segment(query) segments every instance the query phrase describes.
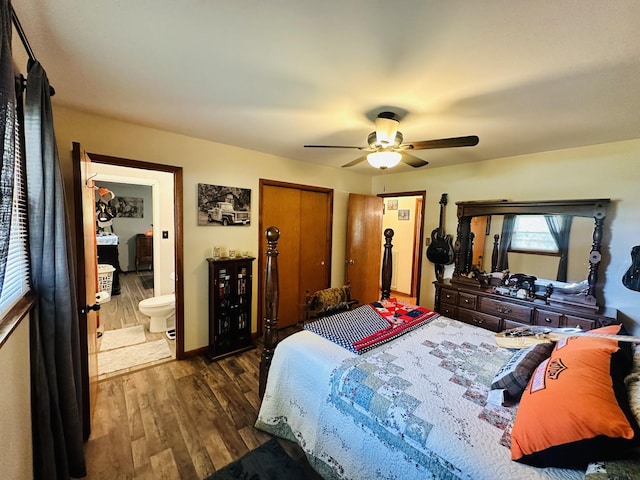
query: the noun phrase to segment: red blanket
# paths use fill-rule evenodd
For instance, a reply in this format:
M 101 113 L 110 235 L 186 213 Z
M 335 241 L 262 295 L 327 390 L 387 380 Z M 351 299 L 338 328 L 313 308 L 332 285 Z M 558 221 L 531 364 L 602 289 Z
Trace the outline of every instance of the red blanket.
M 368 349 L 377 344 L 384 343 L 432 319 L 440 315 L 423 307 L 407 304 L 398 303 L 394 297 L 383 302 L 374 302 L 370 305 L 379 315 L 389 323 L 388 327 L 379 330 L 373 334 L 354 342 L 353 345 L 356 350 Z

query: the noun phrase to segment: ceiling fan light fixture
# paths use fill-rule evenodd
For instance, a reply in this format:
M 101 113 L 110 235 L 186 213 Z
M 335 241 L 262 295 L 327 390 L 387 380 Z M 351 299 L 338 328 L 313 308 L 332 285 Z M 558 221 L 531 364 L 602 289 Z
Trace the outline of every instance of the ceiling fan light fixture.
M 396 166 L 401 161 L 402 155 L 401 153 L 392 151 L 377 151 L 379 152 L 374 152 L 367 155 L 367 160 L 370 165 L 376 168 L 383 169 L 390 168 Z
M 398 129 L 399 123 L 396 119 L 379 117 L 375 119 L 376 133 L 376 141 L 378 145 L 385 147 L 394 145 L 396 138 L 396 134 Z

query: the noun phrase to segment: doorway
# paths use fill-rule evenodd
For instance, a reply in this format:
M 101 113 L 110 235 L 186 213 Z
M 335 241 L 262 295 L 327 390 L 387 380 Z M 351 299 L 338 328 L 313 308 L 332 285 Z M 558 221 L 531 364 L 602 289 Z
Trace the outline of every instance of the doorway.
M 168 278 L 161 281 L 164 270 L 158 260 L 159 253 L 163 263 L 169 263 L 173 267 L 174 250 L 171 246 L 153 256 L 153 245 L 159 232 L 154 232 L 153 225 L 158 225 L 156 206 L 162 202 L 156 197 L 173 196 L 173 178 L 168 172 L 145 172 L 145 178 L 136 179 L 137 171 L 128 167 L 104 166 L 93 161 L 94 182 L 98 192 L 110 192 L 97 198 L 97 242 L 98 276 L 100 288 L 107 288 L 111 293 L 110 299 L 101 304 L 97 342 L 98 356 L 98 380 L 130 372 L 175 358 L 175 320 L 175 315 L 170 312 L 164 323 L 172 329 L 162 331 L 152 328 L 150 316 L 140 311 L 139 305 L 141 301 L 165 294 L 173 294 L 174 289 Z M 172 223 L 172 218 L 162 219 L 161 230 L 167 222 Z M 102 173 L 106 168 L 110 174 Z M 172 228 L 170 238 L 174 237 Z
M 383 198 L 384 203 L 383 218 L 383 229 L 392 228 L 394 232 L 392 256 L 393 268 L 391 291 L 391 296 L 402 302 L 419 305 L 420 299 L 420 286 L 422 259 L 424 231 L 424 210 L 426 191 L 412 191 L 408 192 L 387 193 L 377 195 Z
M 136 205 L 143 210 L 141 219 L 115 217 L 114 222 L 122 221 L 116 231 L 125 237 L 120 240 L 121 250 L 118 255 L 120 292 L 104 305 L 100 329 L 104 332 L 98 342 L 101 347 L 108 338 L 116 338 L 114 349 L 100 348 L 98 363 L 100 379 L 171 360 L 184 358 L 183 325 L 182 248 L 182 168 L 178 167 L 88 153 L 93 166 L 95 184 L 108 184 L 114 192 L 116 205 Z M 172 336 L 165 331 L 151 331 L 149 317 L 139 311 L 139 303 L 144 299 L 172 294 L 175 296 L 175 313 L 166 322 L 174 327 Z M 101 369 L 100 357 L 104 356 L 103 367 L 115 357 L 117 362 L 124 352 L 118 345 L 120 340 L 133 343 L 124 347 L 140 352 L 140 361 L 132 360 L 132 366 L 116 365 Z M 145 254 L 144 263 L 138 262 L 136 256 L 140 251 L 142 244 L 151 249 L 154 254 Z M 144 196 L 146 191 L 150 191 L 150 196 Z M 114 346 L 113 339 L 107 346 Z

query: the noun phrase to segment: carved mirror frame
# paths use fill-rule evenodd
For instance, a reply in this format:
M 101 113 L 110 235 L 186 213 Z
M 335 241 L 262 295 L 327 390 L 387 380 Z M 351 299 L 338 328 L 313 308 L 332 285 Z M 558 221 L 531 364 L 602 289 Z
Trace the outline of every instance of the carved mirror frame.
M 580 301 L 588 305 L 597 305 L 595 292 L 598 279 L 598 271 L 601 260 L 601 250 L 604 220 L 606 216 L 610 199 L 588 199 L 586 200 L 526 201 L 518 202 L 505 200 L 460 202 L 456 203 L 458 220 L 457 235 L 455 246 L 455 263 L 452 281 L 464 278 L 471 271 L 471 261 L 473 242 L 471 231 L 471 221 L 473 217 L 497 215 L 521 215 L 525 214 L 540 215 L 567 215 L 594 218 L 594 225 L 591 249 L 589 253 L 589 271 L 587 277 L 588 289 Z

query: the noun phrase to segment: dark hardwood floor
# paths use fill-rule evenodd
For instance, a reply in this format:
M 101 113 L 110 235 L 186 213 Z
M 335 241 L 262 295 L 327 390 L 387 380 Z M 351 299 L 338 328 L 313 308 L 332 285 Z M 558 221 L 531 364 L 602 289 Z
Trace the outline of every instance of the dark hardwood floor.
M 272 436 L 253 428 L 259 410 L 258 383 L 259 361 L 262 347 L 211 363 L 202 356 L 180 361 L 173 361 L 99 381 L 97 403 L 93 417 L 92 432 L 85 448 L 90 480 L 123 479 L 139 480 L 144 479 L 189 479 L 200 480 L 267 441 Z M 280 441 L 290 454 L 305 463 L 301 450 L 291 442 Z M 298 330 L 294 327 L 281 332 L 281 338 Z M 311 480 L 321 478 L 306 465 Z

